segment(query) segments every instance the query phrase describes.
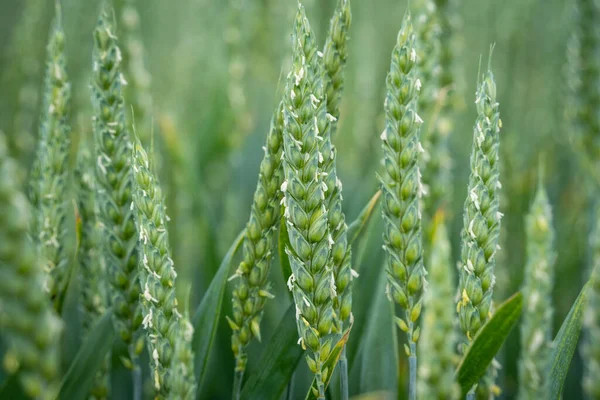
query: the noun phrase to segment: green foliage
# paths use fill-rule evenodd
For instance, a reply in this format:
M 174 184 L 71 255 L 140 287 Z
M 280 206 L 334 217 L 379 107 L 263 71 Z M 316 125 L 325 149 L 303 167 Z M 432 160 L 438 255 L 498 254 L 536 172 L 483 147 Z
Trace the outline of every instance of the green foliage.
M 584 311 L 589 305 L 589 297 L 593 287 L 597 283 L 591 279 L 582 289 L 561 326 L 552 343 L 552 349 L 549 358 L 549 365 L 547 373 L 545 398 L 556 400 L 560 399 L 562 394 L 564 385 L 571 361 L 576 349 L 582 327 L 584 320 Z
M 521 293 L 517 293 L 510 298 L 504 303 L 500 305 L 491 318 L 483 325 L 466 350 L 465 354 L 458 367 L 456 373 L 456 377 L 461 389 L 461 398 L 464 398 L 471 389 L 484 375 L 488 367 L 511 331 L 518 321 L 521 315 L 523 306 L 523 297 Z
M 587 293 L 588 301 L 588 305 L 584 312 L 584 343 L 581 349 L 581 354 L 584 361 L 584 366 L 583 387 L 586 394 L 592 399 L 596 399 L 600 397 L 600 386 L 596 378 L 600 372 L 600 224 L 598 220 L 600 217 L 600 209 L 596 206 L 595 213 L 596 221 L 590 237 L 590 244 L 592 261 L 591 266 L 591 283 Z
M 98 378 L 105 366 L 106 360 L 115 338 L 115 334 L 112 325 L 112 309 L 108 309 L 101 318 L 98 319 L 91 328 L 91 331 L 79 350 L 73 362 L 66 373 L 61 383 L 58 399 L 82 400 L 88 398 L 107 398 L 107 393 L 99 391 L 104 388 L 96 386 L 99 382 Z

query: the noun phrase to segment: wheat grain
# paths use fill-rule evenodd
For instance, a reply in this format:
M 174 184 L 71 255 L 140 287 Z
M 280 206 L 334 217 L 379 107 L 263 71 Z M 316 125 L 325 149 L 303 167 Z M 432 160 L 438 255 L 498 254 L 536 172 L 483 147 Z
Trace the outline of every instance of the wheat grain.
M 552 319 L 553 315 L 552 294 L 555 255 L 553 251 L 554 232 L 551 206 L 541 180 L 529 213 L 526 218 L 527 250 L 527 260 L 523 292 L 525 301 L 524 306 L 523 320 L 521 324 L 521 356 L 519 364 L 519 399 L 536 399 L 543 398 L 546 381 L 545 377 L 552 337 Z
M 44 285 L 46 276 L 27 235 L 30 210 L 26 197 L 19 191 L 19 186 L 16 163 L 8 157 L 7 143 L 4 135 L 0 134 L 0 220 L 0 329 L 9 346 L 3 360 L 5 369 L 11 374 L 19 371 L 19 377 L 26 394 L 32 398 L 50 400 L 56 397 L 59 386 L 59 343 L 62 324 L 48 300 Z
M 320 151 L 328 126 L 323 79 L 323 68 L 317 51 L 315 38 L 305 14 L 304 7 L 299 3 L 292 36 L 293 52 L 293 65 L 287 79 L 284 97 L 284 165 L 285 180 L 283 185 L 285 213 L 290 245 L 285 248 L 291 264 L 292 274 L 288 283 L 293 293 L 297 311 L 297 323 L 301 345 L 311 351 L 306 356 L 309 368 L 315 374 L 316 386 L 313 390 L 316 397 L 324 400 L 325 380 L 328 372 L 323 365 L 332 347 L 331 333 L 334 319 L 332 297 L 336 297 L 332 269 L 328 262 L 333 241 L 329 232 L 325 202 L 327 186 L 319 166 L 319 159 L 324 156 Z

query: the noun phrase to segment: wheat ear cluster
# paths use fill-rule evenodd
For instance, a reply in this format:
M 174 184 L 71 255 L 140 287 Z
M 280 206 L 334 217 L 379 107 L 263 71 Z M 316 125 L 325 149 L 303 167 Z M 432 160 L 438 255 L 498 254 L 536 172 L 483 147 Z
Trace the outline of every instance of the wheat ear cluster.
M 233 331 L 232 336 L 232 348 L 236 361 L 236 371 L 241 372 L 245 370 L 247 358 L 245 348 L 252 339 L 261 339 L 260 326 L 264 307 L 267 299 L 272 298 L 271 289 L 271 284 L 268 278 L 270 269 L 278 224 L 281 218 L 281 193 L 280 188 L 283 181 L 282 155 L 283 149 L 283 103 L 280 103 L 273 116 L 264 149 L 265 153 L 260 165 L 259 175 L 244 239 L 243 260 L 236 271 L 238 281 L 233 293 L 232 305 L 233 315 L 228 321 Z
M 450 241 L 442 213 L 438 213 L 434 218 L 434 226 L 432 232 L 431 252 L 428 268 L 428 287 L 424 297 L 424 308 L 422 322 L 422 333 L 419 343 L 420 362 L 419 367 L 419 393 L 422 398 L 443 400 L 457 398 L 456 385 L 454 381 L 454 373 L 456 360 L 455 351 L 456 337 L 454 325 L 453 302 L 455 291 Z
M 138 235 L 131 207 L 132 199 L 131 138 L 125 122 L 125 107 L 122 94 L 124 79 L 120 71 L 121 55 L 113 28 L 110 7 L 105 3 L 94 33 L 94 43 L 92 93 L 92 101 L 94 108 L 94 126 L 97 197 L 103 241 L 103 253 L 110 285 L 109 297 L 115 313 L 116 331 L 123 341 L 130 346 L 130 354 L 132 358 L 142 349 L 134 342 L 143 318 L 139 307 L 140 287 L 138 276 Z
M 0 329 L 8 347 L 3 359 L 4 367 L 10 375 L 19 371 L 19 377 L 26 394 L 34 399 L 53 400 L 57 394 L 60 382 L 59 372 L 60 337 L 62 323 L 54 311 L 44 288 L 46 276 L 39 261 L 35 250 L 28 237 L 30 208 L 27 199 L 19 190 L 20 182 L 17 174 L 18 166 L 9 156 L 5 136 L 0 135 L 0 221 Z
M 148 157 L 138 139 L 133 152 L 134 190 L 133 202 L 131 206 L 134 211 L 139 234 L 140 264 L 140 283 L 143 290 L 141 304 L 144 316 L 142 324 L 147 334 L 148 351 L 151 357 L 152 378 L 158 399 L 194 399 L 196 390 L 191 344 L 193 328 L 187 315 L 183 315 L 179 312 L 175 289 L 176 273 L 170 253 L 167 226 L 168 218 L 162 192 L 149 163 Z
M 412 25 L 410 14 L 406 13 L 392 55 L 390 70 L 386 82 L 387 92 L 385 102 L 385 128 L 382 134 L 384 156 L 382 163 L 384 168 L 380 179 L 383 196 L 384 246 L 387 257 L 387 268 L 388 282 L 386 290 L 388 297 L 402 308 L 404 315 L 396 320 L 400 329 L 407 333 L 408 343 L 405 349 L 408 357 L 416 357 L 416 345 L 419 335 L 419 329 L 416 323 L 420 315 L 422 304 L 421 299 L 425 276 L 421 230 L 421 216 L 419 201 L 422 193 L 421 178 L 418 164 L 419 154 L 423 151 L 418 137 L 422 120 L 417 113 L 418 96 L 421 84 L 417 74 L 416 40 Z
M 527 262 L 525 269 L 525 278 L 523 291 L 525 300 L 524 306 L 523 321 L 521 325 L 521 356 L 519 364 L 519 399 L 538 399 L 544 397 L 545 378 L 552 338 L 552 319 L 553 315 L 552 296 L 552 291 L 554 279 L 554 267 L 555 255 L 553 250 L 554 238 L 552 211 L 545 189 L 540 183 L 529 213 L 526 218 Z
M 588 303 L 584 313 L 584 337 L 581 354 L 584 362 L 584 370 L 582 383 L 585 394 L 591 399 L 596 399 L 600 398 L 600 384 L 597 377 L 600 376 L 600 206 L 596 205 L 594 210 L 595 224 L 590 236 L 590 244 L 592 264 L 590 265 L 592 284 L 588 296 Z
M 80 226 L 78 255 L 82 308 L 82 323 L 85 334 L 89 335 L 92 331 L 92 326 L 105 312 L 107 305 L 107 287 L 105 266 L 99 248 L 101 238 L 99 236 L 98 212 L 95 199 L 96 193 L 93 158 L 90 151 L 85 145 L 81 145 L 79 151 L 75 173 L 75 181 L 77 201 L 77 208 Z M 89 395 L 93 399 L 106 399 L 109 394 L 109 368 L 110 360 L 107 356 L 96 376 Z
M 470 161 L 471 172 L 469 180 L 467 197 L 464 204 L 463 227 L 461 234 L 461 257 L 459 269 L 459 299 L 457 305 L 457 311 L 459 318 L 459 325 L 468 343 L 489 318 L 491 313 L 493 291 L 495 280 L 494 272 L 496 251 L 498 251 L 498 239 L 502 215 L 499 210 L 499 189 L 501 188 L 498 164 L 499 136 L 501 124 L 496 97 L 496 85 L 490 68 L 479 80 L 475 101 L 478 114 L 474 128 L 472 149 Z M 463 342 L 463 351 L 467 345 Z
M 71 90 L 66 71 L 65 36 L 62 26 L 60 9 L 57 5 L 56 15 L 47 50 L 47 61 L 38 152 L 33 166 L 39 170 L 32 177 L 38 179 L 30 184 L 37 187 L 33 190 L 36 194 L 38 220 L 36 224 L 37 232 L 33 232 L 38 244 L 43 269 L 47 272 L 46 290 L 55 301 L 61 292 L 68 274 L 69 256 L 67 250 L 67 217 L 69 179 L 68 160 L 71 130 L 69 124 L 69 117 Z
M 323 59 L 325 70 L 326 115 L 328 126 L 324 131 L 320 143 L 320 149 L 321 157 L 319 165 L 322 172 L 327 189 L 325 193 L 325 206 L 328 211 L 328 218 L 329 230 L 334 242 L 331 251 L 330 256 L 333 269 L 336 294 L 333 298 L 334 311 L 336 319 L 336 331 L 343 332 L 343 325 L 350 317 L 352 305 L 351 283 L 356 274 L 351 267 L 351 248 L 347 238 L 347 226 L 342 208 L 342 184 L 337 175 L 336 160 L 336 150 L 332 143 L 332 139 L 337 127 L 337 122 L 340 116 L 340 105 L 344 79 L 344 69 L 347 57 L 347 44 L 351 18 L 350 4 L 349 0 L 339 0 L 334 15 L 331 20 L 328 34 L 323 52 Z
M 333 240 L 329 232 L 325 199 L 327 189 L 322 170 L 318 167 L 324 156 L 320 150 L 329 128 L 324 91 L 322 62 L 303 6 L 299 3 L 292 36 L 293 52 L 293 65 L 287 78 L 284 99 L 284 149 L 283 162 L 285 178 L 281 188 L 284 193 L 285 216 L 290 244 L 286 248 L 292 271 L 288 285 L 293 294 L 297 312 L 296 316 L 301 345 L 310 351 L 306 356 L 309 368 L 315 375 L 316 382 L 315 397 L 325 399 L 325 381 L 327 372 L 324 365 L 332 347 L 331 333 L 334 320 L 332 298 L 336 295 L 332 267 L 329 263 Z

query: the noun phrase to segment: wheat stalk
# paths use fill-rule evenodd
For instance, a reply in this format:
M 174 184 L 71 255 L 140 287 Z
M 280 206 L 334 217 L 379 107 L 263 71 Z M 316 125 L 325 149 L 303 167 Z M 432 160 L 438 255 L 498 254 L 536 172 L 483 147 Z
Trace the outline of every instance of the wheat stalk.
M 417 322 L 420 315 L 422 305 L 421 298 L 425 277 L 421 231 L 421 216 L 419 202 L 422 190 L 418 159 L 422 149 L 419 139 L 420 127 L 423 121 L 417 113 L 417 106 L 421 84 L 417 74 L 417 58 L 416 41 L 410 14 L 406 12 L 392 54 L 390 69 L 386 82 L 387 92 L 385 103 L 385 129 L 381 136 L 383 143 L 384 157 L 382 161 L 384 171 L 380 179 L 383 194 L 384 246 L 387 256 L 387 266 L 388 282 L 386 290 L 389 299 L 394 301 L 404 310 L 404 316 L 396 318 L 399 328 L 407 334 L 408 344 L 404 348 L 409 359 L 410 367 L 409 399 L 416 399 L 416 383 L 417 361 L 416 346 L 420 332 Z
M 523 320 L 521 324 L 521 356 L 519 364 L 519 399 L 536 399 L 543 398 L 546 381 L 545 377 L 552 337 L 552 319 L 553 315 L 552 298 L 552 292 L 554 277 L 554 267 L 555 255 L 553 249 L 554 236 L 552 213 L 551 207 L 545 190 L 540 179 L 540 183 L 529 213 L 526 218 L 527 254 L 523 292 L 525 301 L 524 306 Z
M 323 147 L 320 142 L 325 140 L 329 123 L 326 113 L 326 100 L 324 96 L 323 69 L 313 33 L 305 14 L 304 7 L 299 3 L 292 36 L 293 52 L 293 65 L 287 78 L 284 99 L 284 168 L 285 180 L 281 187 L 284 194 L 285 215 L 290 245 L 285 247 L 293 271 L 287 284 L 293 293 L 297 311 L 296 316 L 301 346 L 311 351 L 306 356 L 309 368 L 315 374 L 316 386 L 313 391 L 317 398 L 325 399 L 325 380 L 328 372 L 323 365 L 332 347 L 331 333 L 334 320 L 332 298 L 336 295 L 332 268 L 329 263 L 331 247 L 334 243 L 329 231 L 325 199 L 327 188 L 322 171 L 319 166 L 325 155 L 320 152 Z
M 98 206 L 103 240 L 103 256 L 105 261 L 110 284 L 109 298 L 115 312 L 115 325 L 117 333 L 129 347 L 130 362 L 137 357 L 143 346 L 134 342 L 143 318 L 139 306 L 140 286 L 138 276 L 138 260 L 137 245 L 138 235 L 133 216 L 133 212 L 130 208 L 132 200 L 131 138 L 125 124 L 125 109 L 122 93 L 122 87 L 125 82 L 120 70 L 121 56 L 111 18 L 112 12 L 108 3 L 104 3 L 102 11 L 94 32 L 94 44 L 92 92 L 92 101 L 94 108 L 94 124 L 96 177 Z
M 0 329 L 9 346 L 3 360 L 5 369 L 11 374 L 18 372 L 23 389 L 28 396 L 38 399 L 53 400 L 57 394 L 60 382 L 59 373 L 59 346 L 62 324 L 48 300 L 44 285 L 46 274 L 27 235 L 30 210 L 26 197 L 20 192 L 16 163 L 9 158 L 5 136 L 0 134 L 0 223 Z
M 57 301 L 64 288 L 69 265 L 66 211 L 68 205 L 68 194 L 69 180 L 68 159 L 71 129 L 69 123 L 71 88 L 66 71 L 65 36 L 62 26 L 61 11 L 57 2 L 55 19 L 47 49 L 47 62 L 38 149 L 30 184 L 35 202 L 37 218 L 36 231 L 32 232 L 38 244 L 43 268 L 49 276 L 44 287 L 53 301 Z
M 154 173 L 151 169 L 147 155 L 138 139 L 133 152 L 134 190 L 132 208 L 134 212 L 139 235 L 139 255 L 141 262 L 139 267 L 140 283 L 143 290 L 141 304 L 144 316 L 142 324 L 147 334 L 148 351 L 151 357 L 152 378 L 157 397 L 161 399 L 194 399 L 196 390 L 191 343 L 193 328 L 187 315 L 181 315 L 178 309 L 175 287 L 177 274 L 171 257 L 168 238 L 166 209 L 163 195 Z

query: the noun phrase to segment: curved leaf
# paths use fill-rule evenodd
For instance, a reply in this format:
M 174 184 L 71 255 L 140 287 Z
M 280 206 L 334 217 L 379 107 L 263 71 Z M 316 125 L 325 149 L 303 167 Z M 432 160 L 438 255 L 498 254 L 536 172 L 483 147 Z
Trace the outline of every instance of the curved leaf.
M 243 241 L 245 234 L 245 228 L 236 238 L 223 259 L 216 274 L 212 280 L 207 291 L 204 296 L 193 317 L 194 334 L 192 345 L 195 356 L 194 364 L 198 388 L 198 397 L 201 391 L 202 382 L 206 373 L 207 365 L 221 315 L 221 311 L 226 285 L 229 275 L 230 265 L 235 254 Z
M 587 294 L 592 282 L 588 282 L 582 289 L 575 302 L 571 308 L 560 329 L 553 342 L 549 363 L 549 369 L 546 381 L 548 385 L 547 389 L 548 399 L 560 399 L 565 379 L 566 378 L 573 355 L 576 349 L 583 322 L 584 310 L 587 300 Z
M 348 238 L 348 243 L 352 244 L 360 235 L 368 224 L 371 219 L 371 217 L 381 195 L 381 190 L 378 190 L 371 198 L 369 201 L 361 211 L 357 218 L 348 226 L 347 236 Z
M 523 305 L 523 298 L 521 293 L 517 292 L 502 304 L 495 312 L 490 320 L 481 328 L 473 340 L 457 369 L 456 375 L 457 381 L 461 387 L 462 397 L 464 398 L 468 392 L 480 379 L 485 373 L 489 365 L 508 336 L 512 329 L 516 324 L 521 314 Z
M 86 399 L 93 384 L 96 373 L 100 368 L 106 356 L 112 347 L 115 337 L 112 321 L 113 309 L 108 309 L 92 328 L 89 335 L 81 347 L 63 379 L 61 385 L 58 399 L 73 400 Z
M 243 387 L 240 399 L 257 400 L 263 399 L 267 400 L 280 398 L 300 361 L 304 352 L 298 343 L 298 333 L 295 321 L 295 307 L 292 303 L 282 318 L 275 331 L 276 332 L 262 352 L 257 365 L 260 366 L 251 372 L 246 383 Z

